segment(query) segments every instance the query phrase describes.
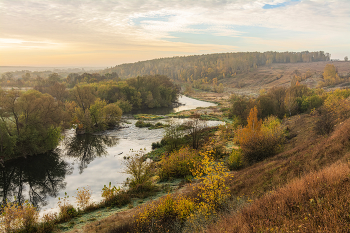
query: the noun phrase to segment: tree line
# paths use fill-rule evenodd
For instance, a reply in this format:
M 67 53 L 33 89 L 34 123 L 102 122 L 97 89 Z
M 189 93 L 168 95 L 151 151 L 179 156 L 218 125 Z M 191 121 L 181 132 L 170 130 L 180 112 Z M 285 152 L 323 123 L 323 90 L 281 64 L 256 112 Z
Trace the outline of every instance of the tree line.
M 80 83 L 71 89 L 67 89 L 65 84 L 58 81 L 53 81 L 45 86 L 37 86 L 32 90 L 25 91 L 13 90 L 4 90 L 0 89 L 0 149 L 1 155 L 7 158 L 14 156 L 22 156 L 42 153 L 54 149 L 59 143 L 61 136 L 61 131 L 67 128 L 76 127 L 78 133 L 89 133 L 98 131 L 102 131 L 117 125 L 121 118 L 122 112 L 129 112 L 133 109 L 163 107 L 167 107 L 177 100 L 179 89 L 168 77 L 159 75 L 132 78 L 125 81 L 115 81 L 111 80 L 92 83 Z
M 89 73 L 85 72 L 73 73 L 62 72 L 60 73 L 49 71 L 43 71 L 39 72 L 35 71 L 33 72 L 24 70 L 24 71 L 7 72 L 2 74 L 0 78 L 0 82 L 1 86 L 8 87 L 38 87 L 43 88 L 51 86 L 56 83 L 63 83 L 66 87 L 71 88 L 80 83 L 91 83 L 104 81 L 111 80 L 118 81 L 120 80 L 118 74 L 114 72 L 101 74 L 99 73 Z
M 315 52 L 303 51 L 305 52 L 263 52 L 265 53 L 255 52 L 225 53 L 201 55 L 187 56 L 181 57 L 163 58 L 127 64 L 121 64 L 103 71 L 104 73 L 117 72 L 121 78 L 128 78 L 140 75 L 151 75 L 158 74 L 165 75 L 174 80 L 194 83 L 197 79 L 206 82 L 210 82 L 215 78 L 220 79 L 233 77 L 237 74 L 247 72 L 260 66 L 276 63 L 290 63 L 305 62 L 328 61 L 330 60 L 330 54 L 321 51 Z

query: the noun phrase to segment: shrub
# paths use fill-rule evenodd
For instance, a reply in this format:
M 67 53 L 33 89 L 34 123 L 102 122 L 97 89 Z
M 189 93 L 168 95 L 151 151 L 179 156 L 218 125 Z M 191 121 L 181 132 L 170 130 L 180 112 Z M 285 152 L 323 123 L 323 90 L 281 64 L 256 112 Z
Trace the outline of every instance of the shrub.
M 111 183 L 112 182 L 109 182 L 109 186 L 104 185 L 104 188 L 102 190 L 102 195 L 100 195 L 104 198 L 105 202 L 107 202 L 113 198 L 120 192 L 120 188 L 118 187 L 117 189 L 114 185 L 112 188 Z
M 226 162 L 230 170 L 237 170 L 241 168 L 243 164 L 242 152 L 239 150 L 232 150 L 231 154 L 228 157 Z
M 181 125 L 178 124 L 174 122 L 171 122 L 169 126 L 166 128 L 165 129 L 165 134 L 163 138 L 165 140 L 166 144 L 167 151 L 170 152 L 179 148 L 183 143 L 183 139 L 184 133 L 182 128 Z
M 135 124 L 136 127 L 142 128 L 146 127 L 150 127 L 153 125 L 150 123 L 145 123 L 144 121 L 140 120 L 138 120 Z
M 310 111 L 312 109 L 320 107 L 323 103 L 323 99 L 319 96 L 317 95 L 313 95 L 311 96 L 307 96 L 302 98 L 301 107 L 300 107 L 302 112 Z
M 151 178 L 154 174 L 154 168 L 153 163 L 150 159 L 145 160 L 144 157 L 144 152 L 142 149 L 138 151 L 131 151 L 131 155 L 127 157 L 124 157 L 124 159 L 123 163 L 125 167 L 124 173 L 131 175 L 131 177 L 126 180 L 126 185 L 131 189 L 136 192 L 150 191 L 149 190 L 154 186 L 152 183 Z
M 64 222 L 69 220 L 74 217 L 78 214 L 75 208 L 69 202 L 69 197 L 65 191 L 65 196 L 62 198 L 58 198 L 58 205 L 60 209 L 60 212 L 58 217 L 58 221 L 60 222 Z
M 248 163 L 251 163 L 263 160 L 266 158 L 276 154 L 281 145 L 283 141 L 283 137 L 284 133 L 280 122 L 277 118 L 272 116 L 265 119 L 264 123 L 260 120 L 258 120 L 257 116 L 258 112 L 255 106 L 250 112 L 248 119 L 248 123 L 246 127 L 242 128 L 238 128 L 235 132 L 235 138 L 241 147 L 242 152 L 244 160 Z
M 198 229 L 203 227 L 195 224 L 199 222 L 207 224 L 209 219 L 215 218 L 217 215 L 217 211 L 222 210 L 226 203 L 230 195 L 229 188 L 224 184 L 230 175 L 225 167 L 223 163 L 216 163 L 212 158 L 212 150 L 201 154 L 203 158 L 191 171 L 194 176 L 201 181 L 198 187 L 195 191 L 195 197 L 191 197 L 168 195 L 141 208 L 137 214 L 135 224 L 136 227 L 135 232 L 182 232 L 185 226 L 189 229 L 193 229 L 194 232 L 199 232 Z M 185 155 L 186 148 L 181 148 L 182 153 L 176 154 L 174 151 L 173 155 Z
M 104 204 L 107 206 L 112 206 L 121 207 L 126 205 L 130 203 L 131 202 L 131 198 L 129 194 L 124 190 L 119 187 L 118 188 L 114 186 L 112 187 L 110 182 L 108 188 L 105 184 L 104 187 L 102 190 L 102 196 L 104 199 Z
M 181 229 L 186 220 L 194 210 L 195 204 L 192 200 L 182 197 L 175 197 L 169 194 L 156 202 L 153 202 L 140 210 L 137 215 L 136 224 L 136 232 L 180 232 Z
M 152 148 L 152 150 L 163 147 L 166 145 L 166 141 L 163 139 L 159 142 L 155 142 L 151 144 Z
M 196 162 L 199 162 L 199 156 L 196 150 L 191 149 L 188 147 L 184 147 L 177 151 L 172 152 L 168 157 L 164 157 L 161 162 L 159 169 L 159 176 L 161 180 L 165 180 L 171 178 L 169 177 L 183 178 L 189 175 L 192 175 L 192 172 L 191 172 L 194 168 Z
M 317 120 L 314 128 L 317 134 L 323 135 L 330 134 L 334 129 L 335 124 L 335 120 L 333 114 L 327 112 L 327 113 L 322 114 L 318 120 Z
M 55 228 L 55 224 L 57 220 L 57 214 L 55 213 L 48 213 L 50 214 L 45 214 L 42 218 L 43 221 L 39 224 L 36 230 L 36 232 L 40 233 L 53 232 L 53 231 Z

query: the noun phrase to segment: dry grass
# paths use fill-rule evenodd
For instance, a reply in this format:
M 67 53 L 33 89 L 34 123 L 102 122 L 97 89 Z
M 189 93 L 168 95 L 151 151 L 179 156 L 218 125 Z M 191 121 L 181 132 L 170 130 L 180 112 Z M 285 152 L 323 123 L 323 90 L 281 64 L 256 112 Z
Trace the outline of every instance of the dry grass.
M 298 63 L 288 63 L 284 64 L 280 63 L 276 63 L 259 67 L 255 70 L 235 76 L 235 78 L 230 78 L 219 81 L 224 83 L 226 93 L 227 92 L 233 93 L 250 94 L 258 94 L 260 89 L 270 89 L 271 87 L 283 85 L 290 85 L 291 80 L 295 70 L 298 70 L 302 76 L 309 71 L 312 75 L 311 77 L 303 81 L 301 84 L 305 84 L 309 87 L 314 88 L 316 87 L 318 82 L 322 80 L 321 75 L 323 72 L 325 66 L 330 63 L 335 65 L 338 69 L 338 74 L 348 74 L 350 71 L 350 67 L 348 62 L 329 62 L 320 61 L 322 62 Z
M 96 221 L 86 225 L 81 231 L 71 231 L 74 232 L 80 232 L 89 233 L 102 232 L 100 233 L 106 232 L 132 232 L 133 228 L 134 228 L 132 225 L 134 221 L 134 217 L 133 216 L 135 213 L 135 209 L 130 209 L 132 210 L 128 210 L 121 212 L 123 213 L 118 213 L 110 217 L 104 219 L 100 221 Z M 113 230 L 111 231 L 111 229 L 115 229 Z
M 296 180 L 285 187 L 269 194 L 253 203 L 236 214 L 224 218 L 207 229 L 207 233 L 218 232 L 347 232 L 350 228 L 350 218 L 349 214 L 350 202 L 348 201 L 350 197 L 350 181 L 349 176 L 350 172 L 349 165 L 345 163 L 337 163 L 318 172 L 313 172 L 300 179 Z
M 248 196 L 257 198 L 263 195 L 267 192 L 283 186 L 294 179 L 299 178 L 311 171 L 317 171 L 340 160 L 345 161 L 350 158 L 348 151 L 350 144 L 349 140 L 350 136 L 350 119 L 337 126 L 335 130 L 331 136 L 327 137 L 316 136 L 312 137 L 312 135 L 316 135 L 312 131 L 313 127 L 310 127 L 318 117 L 305 115 L 300 118 L 305 121 L 291 120 L 291 132 L 294 132 L 294 127 L 300 129 L 297 136 L 290 140 L 289 145 L 286 145 L 286 151 L 271 158 L 246 168 L 234 173 L 234 178 L 231 182 L 231 192 L 238 196 Z M 300 116 L 295 116 L 294 119 Z
M 292 117 L 283 123 L 289 127 L 290 131 L 295 137 L 291 138 L 285 148 L 284 152 L 269 159 L 234 173 L 235 176 L 231 183 L 231 192 L 239 196 L 247 196 L 255 198 L 253 204 L 230 216 L 225 217 L 216 224 L 209 227 L 207 232 L 342 232 L 347 232 L 350 228 L 350 217 L 349 213 L 350 205 L 350 184 L 349 180 L 350 170 L 348 164 L 350 160 L 350 118 L 336 126 L 335 130 L 329 137 L 317 136 L 313 131 L 315 123 L 319 116 L 304 115 Z
M 140 210 L 147 207 L 147 205 L 154 201 L 151 200 L 150 201 L 142 204 L 137 208 L 134 208 L 117 213 L 98 221 L 95 221 L 85 225 L 82 229 L 75 229 L 68 232 L 73 233 L 78 233 L 85 232 L 83 233 L 108 232 L 130 232 L 128 233 L 134 232 L 134 227 L 135 217 Z M 175 197 L 181 195 L 190 196 L 188 195 L 196 196 L 197 194 L 192 192 L 193 188 L 189 185 L 183 186 L 172 194 Z M 156 201 L 153 203 L 157 203 L 160 201 Z

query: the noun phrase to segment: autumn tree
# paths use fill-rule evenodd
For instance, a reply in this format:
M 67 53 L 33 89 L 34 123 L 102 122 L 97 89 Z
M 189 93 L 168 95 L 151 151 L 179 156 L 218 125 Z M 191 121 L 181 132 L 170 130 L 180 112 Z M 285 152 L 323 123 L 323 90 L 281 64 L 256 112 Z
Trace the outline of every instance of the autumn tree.
M 40 91 L 41 93 L 45 93 L 49 94 L 55 98 L 63 103 L 68 97 L 69 93 L 66 88 L 65 84 L 56 82 L 51 85 L 46 87 L 47 86 L 35 86 L 34 89 Z
M 290 116 L 291 116 L 295 114 L 298 108 L 298 104 L 296 100 L 296 98 L 292 89 L 293 88 L 289 88 L 286 92 L 284 103 L 286 109 L 289 115 Z
M 243 127 L 238 128 L 235 132 L 235 140 L 240 146 L 242 150 L 243 157 L 246 163 L 253 163 L 264 159 L 275 154 L 278 150 L 281 143 L 283 139 L 283 130 L 281 126 L 280 121 L 275 117 L 271 116 L 267 118 L 263 121 L 258 119 L 258 111 L 256 106 L 251 109 L 247 121 L 248 123 L 246 127 L 242 128 Z
M 230 113 L 231 117 L 236 116 L 241 123 L 246 124 L 246 120 L 249 114 L 250 109 L 254 106 L 253 103 L 253 101 L 247 97 L 243 96 L 233 95 L 230 98 L 230 100 L 232 104 L 230 109 Z
M 332 64 L 327 64 L 324 69 L 323 76 L 324 82 L 320 82 L 319 85 L 320 87 L 325 86 L 337 84 L 341 82 L 341 80 L 338 74 L 337 68 Z
M 285 102 L 286 88 L 284 87 L 273 87 L 268 91 L 268 95 L 275 101 L 275 112 L 274 114 L 280 118 L 284 118 L 283 117 L 285 114 Z

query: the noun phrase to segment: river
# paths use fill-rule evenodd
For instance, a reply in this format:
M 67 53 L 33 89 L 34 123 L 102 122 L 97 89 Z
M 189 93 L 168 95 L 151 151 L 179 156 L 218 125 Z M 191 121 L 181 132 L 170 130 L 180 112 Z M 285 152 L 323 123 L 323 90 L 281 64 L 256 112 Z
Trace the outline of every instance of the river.
M 161 140 L 164 133 L 164 129 L 159 129 L 149 130 L 146 128 L 137 128 L 135 125 L 136 120 L 132 119 L 127 119 L 119 130 L 110 130 L 106 131 L 101 134 L 91 135 L 80 135 L 76 136 L 73 130 L 67 131 L 60 145 L 55 151 L 42 155 L 30 156 L 27 158 L 20 158 L 6 162 L 4 167 L 0 167 L 0 200 L 6 199 L 13 201 L 14 199 L 22 201 L 27 199 L 41 210 L 41 214 L 54 211 L 58 212 L 58 197 L 64 197 L 66 192 L 70 197 L 70 202 L 73 203 L 75 194 L 79 187 L 88 187 L 92 192 L 92 197 L 93 201 L 97 202 L 101 200 L 101 191 L 104 185 L 111 183 L 116 186 L 122 185 L 127 176 L 123 171 L 122 161 L 124 156 L 129 154 L 131 150 L 146 149 L 147 152 L 151 151 L 151 144 Z M 147 113 L 167 113 L 193 109 L 200 107 L 208 107 L 216 104 L 196 100 L 183 96 L 178 99 L 182 106 L 175 108 L 157 109 L 152 112 L 147 110 Z M 189 119 L 166 118 L 152 121 L 152 123 L 160 122 L 167 123 L 170 121 L 181 123 Z M 208 121 L 207 125 L 212 127 L 223 123 L 219 121 Z

